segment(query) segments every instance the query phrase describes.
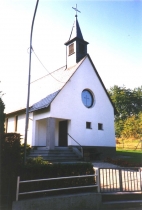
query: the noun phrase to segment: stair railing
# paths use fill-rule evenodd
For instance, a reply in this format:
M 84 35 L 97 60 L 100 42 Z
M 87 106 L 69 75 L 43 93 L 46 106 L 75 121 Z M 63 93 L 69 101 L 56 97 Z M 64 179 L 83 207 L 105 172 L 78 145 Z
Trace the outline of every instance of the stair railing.
M 68 136 L 72 139 L 79 145 L 81 152 L 82 158 L 83 156 L 83 147 L 71 136 L 68 132 Z

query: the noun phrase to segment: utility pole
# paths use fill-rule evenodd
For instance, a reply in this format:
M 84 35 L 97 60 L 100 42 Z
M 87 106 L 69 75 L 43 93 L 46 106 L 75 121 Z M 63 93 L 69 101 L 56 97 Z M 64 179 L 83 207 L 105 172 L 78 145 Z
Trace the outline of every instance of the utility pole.
M 37 9 L 39 0 L 37 0 L 34 13 L 31 27 L 30 40 L 30 45 L 29 60 L 29 68 L 28 83 L 28 89 L 27 100 L 26 115 L 25 131 L 25 135 L 24 146 L 24 165 L 26 162 L 26 153 L 27 139 L 28 122 L 29 120 L 29 107 L 30 91 L 30 86 L 31 70 L 31 60 L 32 44 L 32 35 L 34 23 L 34 21 L 36 14 Z

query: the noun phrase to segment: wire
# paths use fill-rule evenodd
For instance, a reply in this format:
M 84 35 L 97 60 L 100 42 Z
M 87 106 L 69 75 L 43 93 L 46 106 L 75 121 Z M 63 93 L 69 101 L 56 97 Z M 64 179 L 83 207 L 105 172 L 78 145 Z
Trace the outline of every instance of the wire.
M 32 51 L 38 60 L 46 71 L 48 72 L 51 77 L 52 75 L 52 78 L 61 83 L 66 83 L 64 82 L 63 82 L 55 78 L 52 74 L 53 73 L 50 73 L 41 61 L 35 52 L 32 46 Z

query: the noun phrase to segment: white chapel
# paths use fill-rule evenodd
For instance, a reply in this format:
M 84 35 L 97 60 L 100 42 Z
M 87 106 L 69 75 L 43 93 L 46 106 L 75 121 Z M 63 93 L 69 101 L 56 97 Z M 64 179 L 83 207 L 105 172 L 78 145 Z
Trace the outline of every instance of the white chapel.
M 34 147 L 44 147 L 48 150 L 53 150 L 58 147 L 76 147 L 80 146 L 85 149 L 85 148 L 90 149 L 94 148 L 104 156 L 110 156 L 110 154 L 115 154 L 116 145 L 115 140 L 114 120 L 115 108 L 99 75 L 87 51 L 88 42 L 84 40 L 79 24 L 78 20 L 76 15 L 69 39 L 65 44 L 66 50 L 66 65 L 41 78 L 40 78 L 35 81 L 31 82 L 30 104 L 29 111 L 29 119 L 27 143 Z M 26 109 L 25 105 L 26 103 L 21 100 L 19 100 L 15 107 L 6 113 L 6 132 L 16 132 L 22 134 L 24 139 Z

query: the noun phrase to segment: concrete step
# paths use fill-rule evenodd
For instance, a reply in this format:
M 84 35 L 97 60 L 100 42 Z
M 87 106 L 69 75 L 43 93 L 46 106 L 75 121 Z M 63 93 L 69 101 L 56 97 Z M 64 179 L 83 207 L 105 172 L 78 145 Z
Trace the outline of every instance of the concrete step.
M 55 147 L 54 150 L 65 150 L 63 151 L 68 150 L 72 150 L 72 148 L 70 147 Z M 33 147 L 33 150 L 48 150 L 48 148 L 46 147 L 41 146 L 37 147 Z
M 68 162 L 69 160 L 69 162 L 74 161 L 79 161 L 80 159 L 76 153 L 71 149 L 73 148 L 67 147 L 55 147 L 55 149 L 53 150 L 48 150 L 44 147 L 37 147 L 32 149 L 29 156 L 27 157 L 34 158 L 39 156 L 43 157 L 44 160 L 46 160 L 54 162 L 66 162 L 64 161 Z
M 55 150 L 61 150 L 59 151 L 64 150 L 64 151 L 67 150 L 71 150 L 72 152 L 72 148 L 70 147 L 55 147 Z
M 66 151 L 61 150 L 63 151 L 57 150 L 32 150 L 31 153 L 34 154 L 64 154 L 62 153 L 66 154 L 70 154 L 74 152 L 70 150 L 64 150 Z

